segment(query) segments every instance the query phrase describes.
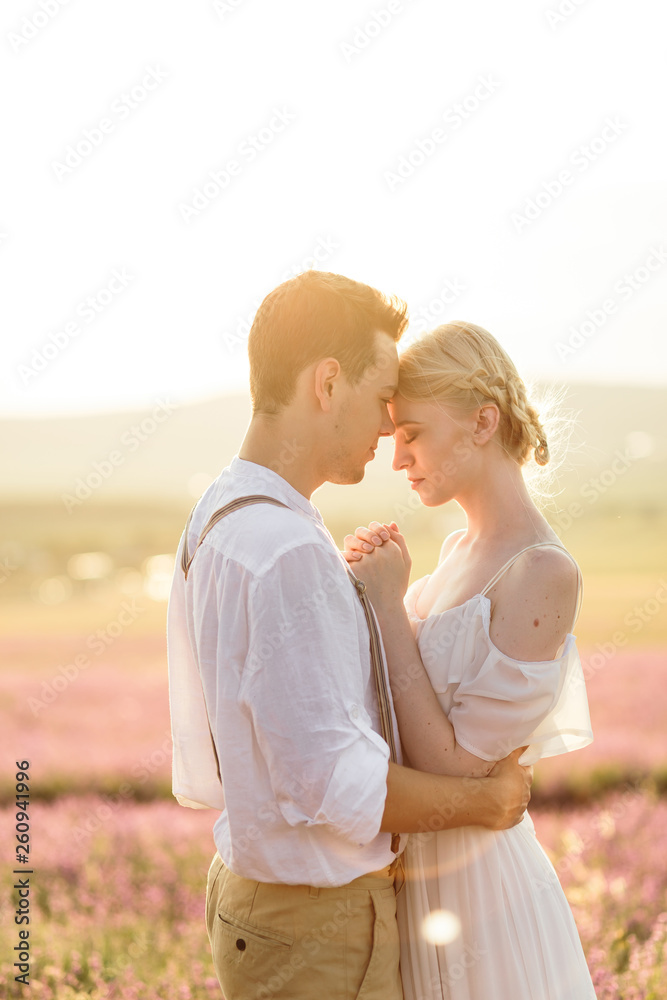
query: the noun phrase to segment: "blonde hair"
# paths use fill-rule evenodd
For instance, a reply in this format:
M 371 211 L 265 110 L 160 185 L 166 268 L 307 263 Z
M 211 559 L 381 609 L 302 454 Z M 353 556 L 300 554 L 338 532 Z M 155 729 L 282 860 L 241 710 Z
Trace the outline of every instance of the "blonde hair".
M 442 402 L 467 412 L 484 404 L 495 403 L 500 413 L 499 439 L 507 454 L 523 466 L 533 455 L 538 465 L 545 466 L 550 457 L 546 435 L 537 411 L 528 400 L 525 385 L 508 355 L 492 335 L 482 327 L 464 321 L 454 321 L 440 326 L 411 344 L 400 356 L 398 390 L 407 400 Z

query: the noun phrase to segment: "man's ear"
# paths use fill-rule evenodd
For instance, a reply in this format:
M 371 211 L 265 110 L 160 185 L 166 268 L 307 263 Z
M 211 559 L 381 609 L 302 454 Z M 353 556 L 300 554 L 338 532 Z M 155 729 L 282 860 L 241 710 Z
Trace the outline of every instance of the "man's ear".
M 314 375 L 314 385 L 315 393 L 321 407 L 324 412 L 329 412 L 331 408 L 335 389 L 341 377 L 341 367 L 339 362 L 334 358 L 326 358 L 319 362 L 315 368 Z
M 473 431 L 473 439 L 476 444 L 482 445 L 488 442 L 494 435 L 498 427 L 500 419 L 500 414 L 498 406 L 494 403 L 490 403 L 479 407 L 477 411 L 474 415 L 475 423 Z

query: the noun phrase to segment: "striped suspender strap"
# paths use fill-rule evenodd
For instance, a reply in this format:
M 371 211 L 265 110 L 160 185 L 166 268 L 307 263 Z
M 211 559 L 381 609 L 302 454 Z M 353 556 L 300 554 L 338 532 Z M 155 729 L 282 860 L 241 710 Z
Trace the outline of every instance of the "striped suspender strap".
M 184 531 L 184 538 L 181 562 L 181 567 L 187 580 L 189 570 L 197 550 L 210 530 L 226 515 L 251 503 L 269 503 L 279 506 L 286 507 L 287 505 L 272 498 L 261 496 L 251 496 L 233 501 L 216 511 L 207 522 L 201 533 L 192 555 L 188 559 L 188 530 L 197 504 L 194 505 L 188 517 Z M 218 755 L 208 715 L 208 707 L 206 707 L 210 738 L 216 763 L 218 778 L 222 784 L 221 772 Z
M 204 527 L 192 555 L 188 559 L 188 551 L 187 536 L 192 517 L 197 504 L 192 508 L 185 527 L 185 534 L 181 564 L 186 580 L 191 565 L 197 550 L 210 530 L 223 518 L 234 511 L 251 504 L 260 503 L 267 503 L 287 508 L 287 505 L 273 498 L 260 495 L 254 495 L 236 499 L 214 513 Z
M 366 593 L 366 584 L 360 580 L 348 569 L 348 573 L 360 599 L 366 617 L 370 638 L 370 650 L 375 682 L 383 738 L 390 748 L 390 759 L 393 763 L 397 763 L 397 755 L 392 722 L 386 676 L 384 671 L 381 651 L 380 636 L 369 599 Z M 391 849 L 394 854 L 398 854 L 400 841 L 400 834 L 393 832 L 391 842 Z
M 393 763 L 398 762 L 390 709 L 389 694 L 382 659 L 380 638 L 370 602 L 366 593 L 366 585 L 348 569 L 348 574 L 360 599 L 365 615 L 369 632 L 371 657 L 381 721 L 382 735 L 390 750 L 390 758 Z M 196 505 L 192 508 L 185 527 L 181 565 L 186 579 L 195 554 L 208 532 L 226 515 L 251 504 L 268 503 L 278 506 L 287 507 L 287 505 L 273 498 L 260 495 L 253 495 L 236 499 L 214 513 L 209 519 L 201 533 L 192 555 L 188 558 L 188 546 L 187 539 L 188 531 Z M 392 834 L 391 849 L 396 854 L 399 848 L 400 834 Z M 218 768 L 218 777 L 220 772 L 217 752 L 211 731 L 211 738 Z
M 383 738 L 390 748 L 390 760 L 397 764 L 397 755 L 394 737 L 389 700 L 389 696 L 385 673 L 383 668 L 380 639 L 379 633 L 370 602 L 366 593 L 366 584 L 357 578 L 348 569 L 348 573 L 360 599 L 366 617 L 370 638 L 370 647 L 376 686 Z

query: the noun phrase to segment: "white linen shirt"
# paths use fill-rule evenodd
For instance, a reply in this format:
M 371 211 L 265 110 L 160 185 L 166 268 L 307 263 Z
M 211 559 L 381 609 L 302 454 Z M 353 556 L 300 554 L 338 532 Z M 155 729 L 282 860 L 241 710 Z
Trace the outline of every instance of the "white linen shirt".
M 184 537 L 180 541 L 168 607 L 169 690 L 173 746 L 173 792 L 181 805 L 222 810 L 213 830 L 215 844 L 226 866 L 238 875 L 264 882 L 336 886 L 391 863 L 390 834 L 378 832 L 385 805 L 389 750 L 381 731 L 366 619 L 345 562 L 316 508 L 273 470 L 235 457 L 198 502 L 188 532 L 188 553 L 192 555 L 201 531 L 213 512 L 243 495 L 268 495 L 285 503 L 289 509 L 267 504 L 252 505 L 227 515 L 210 531 L 195 555 L 186 582 L 180 563 Z M 215 741 L 221 775 L 219 781 L 210 735 Z M 392 710 L 396 746 L 401 746 Z

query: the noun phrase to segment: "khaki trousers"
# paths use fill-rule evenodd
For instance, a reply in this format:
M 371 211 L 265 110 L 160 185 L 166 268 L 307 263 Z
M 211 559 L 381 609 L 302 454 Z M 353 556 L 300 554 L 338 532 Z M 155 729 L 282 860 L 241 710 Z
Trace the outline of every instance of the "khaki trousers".
M 217 851 L 209 869 L 206 896 L 206 919 L 214 966 L 225 1000 L 403 1000 L 399 966 L 399 946 L 393 876 L 363 876 L 337 889 L 255 882 L 236 875 L 226 868 Z

